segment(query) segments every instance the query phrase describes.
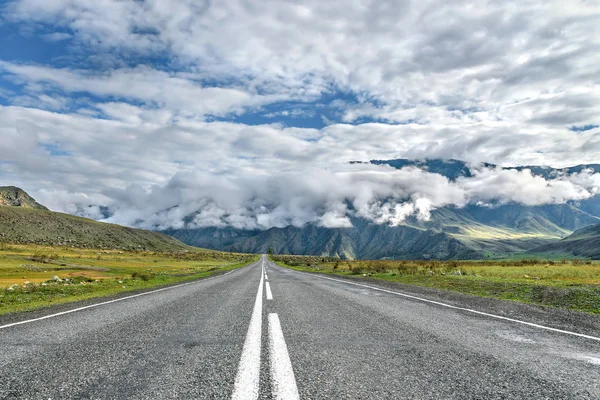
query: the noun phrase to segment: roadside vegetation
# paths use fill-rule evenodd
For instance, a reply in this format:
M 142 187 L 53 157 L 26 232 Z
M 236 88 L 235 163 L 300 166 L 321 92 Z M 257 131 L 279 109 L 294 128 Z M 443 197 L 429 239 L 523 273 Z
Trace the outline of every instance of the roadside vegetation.
M 51 305 L 111 295 L 123 292 L 148 288 L 201 278 L 239 267 L 258 259 L 258 255 L 253 255 L 217 252 L 197 249 L 169 251 L 99 250 L 16 244 L 0 244 L 0 315 L 12 312 L 32 310 Z
M 280 255 L 271 255 L 272 260 L 282 266 L 303 271 L 343 275 L 358 278 L 368 278 L 455 291 L 468 294 L 523 302 L 600 314 L 600 263 L 587 260 L 553 260 L 531 259 L 496 261 L 443 261 L 369 260 L 349 261 L 326 257 Z

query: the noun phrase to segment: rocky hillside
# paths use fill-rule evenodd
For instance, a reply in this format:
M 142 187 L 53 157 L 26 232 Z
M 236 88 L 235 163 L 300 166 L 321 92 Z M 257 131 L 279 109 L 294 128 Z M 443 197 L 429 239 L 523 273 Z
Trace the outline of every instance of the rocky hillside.
M 48 210 L 46 207 L 38 203 L 30 196 L 26 192 L 21 189 L 17 187 L 11 186 L 0 187 L 0 206 L 7 206 L 27 208 L 35 209 Z
M 160 233 L 99 222 L 88 219 L 50 211 L 38 203 L 26 193 L 20 189 L 12 187 L 0 188 L 0 242 L 9 243 L 51 245 L 61 245 L 86 248 L 129 249 L 162 251 L 184 249 L 186 245 L 171 237 Z

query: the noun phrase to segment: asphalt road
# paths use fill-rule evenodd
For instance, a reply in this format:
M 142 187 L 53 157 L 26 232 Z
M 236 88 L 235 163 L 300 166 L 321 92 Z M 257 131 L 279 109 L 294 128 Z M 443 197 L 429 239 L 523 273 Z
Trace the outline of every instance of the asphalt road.
M 403 296 L 393 290 L 293 271 L 276 266 L 263 257 L 259 262 L 222 276 L 58 315 L 47 312 L 45 319 L 27 321 L 14 325 L 0 321 L 0 399 L 249 399 L 253 398 L 314 399 L 600 399 L 600 333 L 582 336 L 497 317 Z

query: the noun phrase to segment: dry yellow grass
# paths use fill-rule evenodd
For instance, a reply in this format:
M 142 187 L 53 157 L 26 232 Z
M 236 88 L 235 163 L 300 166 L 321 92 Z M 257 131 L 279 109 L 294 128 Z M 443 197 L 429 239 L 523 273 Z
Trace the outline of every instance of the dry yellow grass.
M 229 269 L 238 267 L 252 261 L 258 256 L 198 250 L 162 252 L 140 251 L 96 250 L 28 245 L 18 245 L 0 244 L 0 314 L 8 312 L 33 309 L 53 304 L 95 297 L 198 278 Z

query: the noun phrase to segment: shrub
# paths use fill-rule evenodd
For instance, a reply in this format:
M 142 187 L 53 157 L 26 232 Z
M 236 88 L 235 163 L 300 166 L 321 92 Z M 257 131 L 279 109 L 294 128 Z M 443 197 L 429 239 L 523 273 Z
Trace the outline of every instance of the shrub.
M 356 275 L 361 274 L 363 274 L 367 272 L 364 267 L 363 267 L 359 264 L 353 265 L 349 264 L 349 269 L 351 273 L 352 274 Z
M 29 258 L 33 261 L 45 263 L 49 263 L 52 262 L 58 258 L 58 255 L 54 253 L 46 253 L 41 251 L 37 251 Z
M 411 265 L 405 262 L 402 262 L 396 266 L 396 269 L 399 275 L 414 275 L 416 272 L 418 268 L 417 266 Z
M 135 279 L 139 279 L 143 281 L 148 281 L 153 278 L 152 277 L 151 275 L 146 273 L 140 272 L 135 272 L 132 274 L 132 278 Z

